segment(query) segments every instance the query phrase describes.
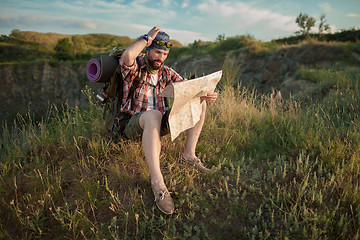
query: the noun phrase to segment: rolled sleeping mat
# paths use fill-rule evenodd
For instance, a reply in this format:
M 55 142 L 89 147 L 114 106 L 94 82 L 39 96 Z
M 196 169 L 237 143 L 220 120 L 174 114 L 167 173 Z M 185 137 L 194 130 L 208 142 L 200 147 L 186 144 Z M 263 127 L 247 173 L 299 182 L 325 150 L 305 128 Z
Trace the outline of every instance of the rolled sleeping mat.
M 119 59 L 112 56 L 105 55 L 101 55 L 100 58 L 96 59 L 95 58 L 90 60 L 89 61 L 86 68 L 87 77 L 90 82 L 109 82 L 111 77 L 119 64 Z

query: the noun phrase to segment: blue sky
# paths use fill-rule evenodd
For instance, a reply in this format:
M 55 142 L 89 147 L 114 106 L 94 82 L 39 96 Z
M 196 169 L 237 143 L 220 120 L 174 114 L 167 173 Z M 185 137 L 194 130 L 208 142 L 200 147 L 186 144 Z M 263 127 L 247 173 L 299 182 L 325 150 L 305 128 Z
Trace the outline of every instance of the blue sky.
M 352 28 L 360 28 L 360 0 L 213 0 L 136 0 L 132 1 L 126 0 L 0 0 L 0 34 L 9 34 L 14 28 L 23 31 L 51 32 L 69 34 L 106 33 L 135 38 L 148 31 L 152 26 L 158 26 L 170 34 L 171 38 L 177 39 L 185 45 L 199 39 L 206 41 L 214 41 L 219 34 L 223 34 L 227 37 L 250 34 L 256 39 L 265 41 L 291 35 L 299 29 L 295 22 L 296 17 L 302 12 L 316 18 L 317 22 L 313 30 L 317 30 L 319 18 L 322 13 L 326 14 L 326 18 L 333 31 Z

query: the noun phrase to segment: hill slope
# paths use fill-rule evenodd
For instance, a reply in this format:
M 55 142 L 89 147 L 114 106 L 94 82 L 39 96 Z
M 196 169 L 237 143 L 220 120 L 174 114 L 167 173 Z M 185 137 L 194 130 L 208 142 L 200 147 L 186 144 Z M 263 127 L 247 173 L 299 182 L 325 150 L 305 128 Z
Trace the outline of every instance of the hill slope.
M 162 138 L 161 168 L 166 182 L 175 202 L 176 210 L 172 216 L 164 216 L 156 207 L 151 189 L 150 176 L 140 142 L 123 140 L 110 141 L 103 128 L 102 107 L 92 101 L 94 93 L 86 88 L 85 63 L 61 62 L 44 62 L 21 64 L 4 64 L 0 66 L 2 106 L 16 102 L 11 108 L 18 109 L 29 104 L 44 102 L 48 99 L 64 102 L 64 97 L 88 97 L 87 105 L 83 107 L 64 105 L 49 108 L 41 121 L 34 121 L 31 113 L 18 117 L 13 127 L 4 127 L 0 139 L 0 239 L 259 239 L 360 239 L 360 227 L 360 97 L 359 44 L 329 44 L 316 42 L 271 48 L 253 41 L 246 43 L 230 40 L 196 47 L 196 55 L 185 55 L 169 62 L 177 71 L 200 75 L 204 72 L 219 68 L 223 69 L 224 75 L 219 87 L 219 99 L 213 104 L 209 104 L 206 120 L 196 151 L 206 166 L 214 170 L 209 174 L 201 174 L 191 166 L 181 165 L 178 160 L 187 139 L 184 132 L 172 143 L 168 135 Z M 292 93 L 304 92 L 296 98 L 283 98 L 282 88 L 292 84 Z M 27 46 L 29 53 L 36 44 L 21 42 L 21 47 Z M 229 49 L 230 41 L 237 49 Z M 254 85 L 256 91 L 247 91 Z
M 304 75 L 330 89 L 327 95 L 305 105 L 293 100 L 284 101 L 277 92 L 259 97 L 245 90 L 234 89 L 236 70 L 227 64 L 224 69 L 223 85 L 217 102 L 208 106 L 207 119 L 196 150 L 206 166 L 214 171 L 210 174 L 201 174 L 191 166 L 179 164 L 178 158 L 185 144 L 185 133 L 172 143 L 168 135 L 162 138 L 161 166 L 165 180 L 174 199 L 176 209 L 173 215 L 165 216 L 155 207 L 149 175 L 140 142 L 120 140 L 116 142 L 109 141 L 102 127 L 102 109 L 92 102 L 87 109 L 74 108 L 58 111 L 52 108 L 47 118 L 38 123 L 26 118 L 20 118 L 14 132 L 4 131 L 0 138 L 0 239 L 190 239 L 358 239 L 360 235 L 360 113 L 358 108 L 360 101 L 360 73 L 349 70 L 302 70 Z
M 125 36 L 119 36 L 108 34 L 96 34 L 74 35 L 70 35 L 54 33 L 42 33 L 30 31 L 14 31 L 8 36 L 4 35 L 0 37 L 0 63 L 13 62 L 21 62 L 32 61 L 40 59 L 52 59 L 50 58 L 54 53 L 54 48 L 60 39 L 68 38 L 74 46 L 74 57 L 85 59 L 91 58 L 94 54 L 97 55 L 103 53 L 107 53 L 114 47 L 126 47 L 136 40 Z M 178 41 L 174 40 L 173 41 L 174 46 L 180 47 L 182 46 Z
M 290 95 L 299 100 L 304 100 L 321 92 L 324 97 L 330 89 L 319 89 L 319 83 L 302 74 L 303 70 L 315 70 L 326 68 L 332 71 L 347 67 L 358 71 L 360 60 L 356 57 L 360 52 L 360 48 L 355 44 L 333 44 L 314 42 L 316 43 L 303 43 L 299 45 L 287 46 L 281 46 L 275 49 L 264 49 L 258 53 L 252 46 L 247 46 L 216 56 L 209 54 L 204 54 L 196 56 L 181 57 L 167 60 L 167 64 L 183 75 L 193 75 L 200 76 L 211 73 L 223 68 L 224 64 L 230 64 L 237 68 L 235 87 L 239 84 L 243 87 L 254 88 L 258 94 L 269 94 L 274 90 L 281 91 L 282 97 L 286 100 Z M 22 64 L 8 64 L 0 66 L 0 75 L 3 79 L 0 83 L 0 87 L 7 90 L 0 91 L 0 101 L 4 103 L 0 108 L 0 119 L 11 121 L 18 113 L 26 114 L 30 107 L 37 117 L 45 116 L 49 103 L 60 107 L 65 101 L 71 106 L 86 106 L 86 100 L 82 92 L 88 84 L 94 92 L 101 91 L 103 84 L 90 84 L 86 77 L 85 69 L 88 59 L 78 64 L 27 61 Z M 95 35 L 90 37 L 95 40 Z

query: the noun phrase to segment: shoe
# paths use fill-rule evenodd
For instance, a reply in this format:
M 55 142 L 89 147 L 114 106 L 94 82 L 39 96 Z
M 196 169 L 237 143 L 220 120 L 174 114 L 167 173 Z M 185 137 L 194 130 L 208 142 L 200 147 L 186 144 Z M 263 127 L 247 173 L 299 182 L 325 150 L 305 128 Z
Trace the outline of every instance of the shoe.
M 163 213 L 167 214 L 171 214 L 173 213 L 175 208 L 174 205 L 173 201 L 170 195 L 170 193 L 167 189 L 163 190 L 154 191 L 154 188 L 153 191 L 155 198 L 156 205 Z
M 207 173 L 211 171 L 211 170 L 205 167 L 202 163 L 200 159 L 196 157 L 195 158 L 187 159 L 183 156 L 181 156 L 180 159 L 181 162 L 184 162 L 193 166 L 198 170 L 202 172 Z

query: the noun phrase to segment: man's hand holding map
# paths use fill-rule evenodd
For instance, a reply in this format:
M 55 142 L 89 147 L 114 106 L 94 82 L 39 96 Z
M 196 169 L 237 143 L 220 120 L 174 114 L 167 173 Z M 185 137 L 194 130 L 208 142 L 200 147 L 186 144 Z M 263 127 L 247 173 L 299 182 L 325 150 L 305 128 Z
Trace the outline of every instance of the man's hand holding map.
M 166 97 L 170 97 L 174 98 L 174 100 L 171 111 L 169 117 L 169 122 L 171 137 L 172 141 L 182 132 L 192 127 L 200 120 L 201 110 L 200 97 L 205 96 L 209 93 L 214 92 L 217 84 L 221 78 L 222 74 L 222 70 L 214 73 L 201 77 L 194 79 L 181 82 L 173 83 L 167 86 L 161 94 L 161 96 Z

